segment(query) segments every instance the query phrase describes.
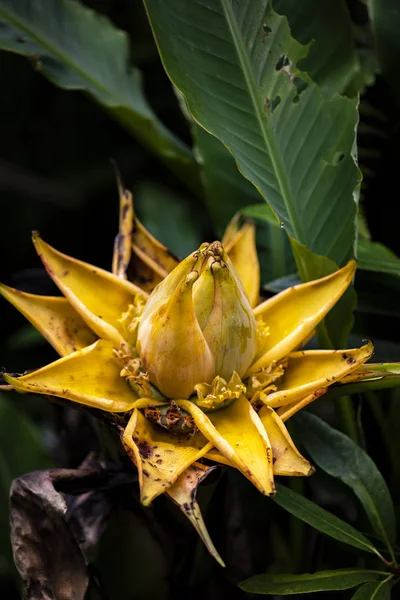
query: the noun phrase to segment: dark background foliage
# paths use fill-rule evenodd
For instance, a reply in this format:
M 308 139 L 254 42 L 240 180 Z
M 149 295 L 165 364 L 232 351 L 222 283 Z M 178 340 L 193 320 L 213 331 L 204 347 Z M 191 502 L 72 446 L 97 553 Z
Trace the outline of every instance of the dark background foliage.
M 211 239 L 215 234 L 204 203 L 185 189 L 170 172 L 90 99 L 80 92 L 66 92 L 50 84 L 25 57 L 2 52 L 0 56 L 0 100 L 1 282 L 34 293 L 57 293 L 44 271 L 30 241 L 31 230 L 39 229 L 44 239 L 66 253 L 108 269 L 111 264 L 113 241 L 118 227 L 118 198 L 112 161 L 116 162 L 126 186 L 133 191 L 139 213 L 152 231 L 174 251 L 182 256 L 204 239 Z M 232 598 L 251 597 L 234 586 L 241 579 L 270 567 L 277 570 L 309 571 L 354 565 L 357 560 L 352 550 L 316 533 L 261 496 L 236 473 L 216 473 L 201 490 L 200 501 L 204 508 L 211 535 L 229 567 L 224 572 L 212 561 L 180 514 L 161 497 L 150 510 L 141 510 L 136 493 L 126 486 L 102 539 L 93 568 L 104 584 L 104 597 L 116 599 L 215 598 L 227 593 Z M 20 584 L 11 562 L 6 505 L 10 480 L 26 471 L 52 466 L 76 468 L 90 450 L 98 449 L 101 432 L 84 413 L 38 398 L 3 394 L 0 398 L 0 597 L 20 598 Z M 380 74 L 361 100 L 360 161 L 364 168 L 363 207 L 372 236 L 400 255 L 398 185 L 400 111 L 395 92 Z M 103 13 L 131 36 L 131 61 L 142 70 L 146 94 L 156 113 L 179 136 L 190 144 L 189 131 L 159 59 L 141 1 L 94 0 L 85 4 Z M 400 312 L 398 306 L 399 282 L 393 277 L 363 273 L 357 281 L 361 310 L 357 311 L 355 335 L 377 339 L 381 359 L 399 359 L 398 330 Z M 395 500 L 399 501 L 400 472 L 397 463 L 399 442 L 392 436 L 400 416 L 389 393 L 380 393 L 378 414 L 372 393 L 362 404 L 355 398 L 368 450 L 389 484 Z M 55 353 L 10 305 L 1 302 L 0 365 L 12 373 L 44 365 L 55 358 Z M 346 488 L 320 471 L 311 481 L 292 481 L 293 489 L 308 491 L 315 500 L 347 521 L 367 527 L 357 505 Z M 362 22 L 366 15 L 358 3 L 351 3 L 355 22 Z M 220 201 L 229 217 L 229 198 L 221 197 Z M 262 229 L 258 239 L 262 246 Z

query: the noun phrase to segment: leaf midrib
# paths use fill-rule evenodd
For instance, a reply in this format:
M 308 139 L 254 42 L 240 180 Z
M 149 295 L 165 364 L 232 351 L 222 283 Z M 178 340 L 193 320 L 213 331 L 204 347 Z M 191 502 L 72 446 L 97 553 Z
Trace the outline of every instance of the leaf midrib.
M 90 76 L 86 71 L 82 69 L 73 61 L 69 59 L 68 55 L 62 53 L 50 42 L 46 38 L 44 34 L 39 36 L 35 31 L 8 11 L 2 7 L 0 7 L 0 16 L 3 16 L 4 20 L 19 29 L 54 56 L 62 63 L 74 71 L 91 84 L 99 91 L 109 97 L 113 98 L 116 102 L 116 106 L 122 107 L 126 106 L 133 110 L 132 107 L 123 102 L 106 88 L 96 79 Z
M 331 515 L 327 517 L 318 513 L 318 517 L 315 517 L 315 513 L 304 505 L 301 505 L 301 510 L 305 512 L 307 516 L 310 516 L 310 522 L 314 516 L 314 521 L 320 518 L 322 522 L 326 524 L 335 531 L 336 531 L 342 534 L 339 541 L 343 541 L 346 537 L 357 542 L 357 548 L 361 546 L 369 551 L 369 552 L 376 553 L 376 549 L 369 542 L 366 538 L 364 541 L 362 534 L 360 532 L 360 538 L 351 531 L 351 532 L 346 529 L 343 529 L 335 522 L 330 521 Z M 275 502 L 290 512 L 283 504 L 280 504 L 279 500 L 275 498 Z M 326 532 L 322 532 L 328 535 L 330 535 Z
M 222 9 L 233 40 L 233 44 L 237 54 L 248 89 L 262 136 L 268 151 L 284 203 L 296 238 L 300 243 L 305 244 L 306 240 L 301 222 L 298 220 L 295 208 L 295 200 L 289 189 L 289 185 L 286 179 L 283 166 L 277 148 L 275 140 L 270 128 L 269 123 L 261 112 L 260 105 L 258 101 L 258 86 L 253 74 L 253 70 L 247 53 L 244 47 L 240 33 L 238 29 L 235 17 L 229 0 L 220 0 Z
M 387 531 L 378 511 L 377 511 L 375 503 L 368 489 L 362 480 L 358 475 L 352 468 L 347 467 L 345 460 L 344 462 L 341 456 L 340 458 L 345 467 L 343 471 L 347 468 L 349 473 L 351 474 L 358 484 L 360 489 L 364 492 L 364 497 L 368 498 L 371 513 L 375 516 L 376 523 L 381 531 L 381 535 L 388 548 L 391 548 L 391 543 L 388 537 Z M 337 475 L 330 473 L 332 475 L 340 479 L 353 490 L 357 497 L 359 497 L 359 493 L 356 492 L 355 488 L 348 483 L 342 475 Z M 318 463 L 318 462 L 314 456 L 314 460 Z M 320 465 L 327 472 L 328 472 L 325 468 Z

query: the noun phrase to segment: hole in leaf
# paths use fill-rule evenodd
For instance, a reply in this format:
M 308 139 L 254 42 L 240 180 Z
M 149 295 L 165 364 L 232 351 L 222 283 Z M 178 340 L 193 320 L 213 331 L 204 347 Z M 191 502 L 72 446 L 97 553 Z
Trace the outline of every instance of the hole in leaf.
M 294 77 L 293 80 L 293 84 L 297 92 L 293 99 L 293 103 L 298 103 L 300 99 L 302 93 L 306 90 L 308 86 L 307 82 L 298 77 Z
M 281 98 L 278 94 L 272 101 L 271 106 L 271 110 L 272 112 L 277 108 L 281 101 Z
M 341 152 L 342 151 L 336 151 L 333 157 L 332 164 L 335 166 L 339 164 L 345 157 L 345 153 Z
M 286 55 L 281 55 L 278 61 L 275 66 L 275 70 L 278 71 L 282 70 L 283 68 L 288 66 L 290 63 L 289 57 Z
M 272 32 L 272 29 L 267 25 L 269 24 L 265 23 L 263 25 L 263 36 L 266 37 Z

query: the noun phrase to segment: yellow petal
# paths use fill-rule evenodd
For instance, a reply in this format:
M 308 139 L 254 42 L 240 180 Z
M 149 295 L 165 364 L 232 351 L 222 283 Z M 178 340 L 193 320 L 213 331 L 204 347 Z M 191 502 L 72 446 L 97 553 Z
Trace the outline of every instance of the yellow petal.
M 0 284 L 0 294 L 18 309 L 47 340 L 62 357 L 91 344 L 95 341 L 96 337 L 80 316 L 65 298 L 35 295 L 19 291 L 10 287 Z
M 369 341 L 364 347 L 348 350 L 315 350 L 295 352 L 288 356 L 288 364 L 284 375 L 279 381 L 279 390 L 268 394 L 264 402 L 269 406 L 274 407 L 290 404 L 304 398 L 319 389 L 327 387 L 339 381 L 346 375 L 355 370 L 373 354 L 373 345 Z
M 58 360 L 38 370 L 18 378 L 4 374 L 4 379 L 19 391 L 61 397 L 82 404 L 110 412 L 124 412 L 130 410 L 135 402 L 136 398 L 125 379 L 120 377 L 121 367 L 113 355 L 113 346 L 111 342 L 103 340 L 99 340 L 92 345 Z
M 123 332 L 123 327 L 118 321 L 123 313 L 127 311 L 136 294 L 144 295 L 141 289 L 128 282 L 106 271 L 70 257 L 56 250 L 47 244 L 35 232 L 33 239 L 35 247 L 47 271 L 67 299 L 84 320 L 97 335 L 113 341 L 118 344 L 124 341 Z
M 263 406 L 259 412 L 259 416 L 268 434 L 273 451 L 274 475 L 297 476 L 310 476 L 315 470 L 308 461 L 299 453 L 292 440 L 281 418 L 277 415 L 275 411 L 267 406 Z
M 243 284 L 249 298 L 252 307 L 256 306 L 259 302 L 260 280 L 260 271 L 255 239 L 255 225 L 250 221 L 246 221 L 240 229 L 238 226 L 238 220 L 235 216 L 228 226 L 222 239 L 222 243 L 232 262 Z
M 121 180 L 118 175 L 118 186 L 120 202 L 119 231 L 115 239 L 113 256 L 112 273 L 122 279 L 126 279 L 126 273 L 130 260 L 131 256 L 133 217 L 133 203 L 131 193 L 123 187 Z
M 215 467 L 206 466 L 200 463 L 195 463 L 188 468 L 167 491 L 167 494 L 179 507 L 192 524 L 209 552 L 223 568 L 225 565 L 218 553 L 209 535 L 202 516 L 199 505 L 196 500 L 197 490 L 199 485 Z
M 137 466 L 141 496 L 141 501 L 144 505 L 148 505 L 159 495 L 167 491 L 171 486 L 186 469 L 210 450 L 212 446 L 200 432 L 193 435 L 175 435 L 152 423 L 141 414 L 136 408 L 123 434 L 123 442 L 133 453 L 135 462 Z
M 135 215 L 134 217 L 132 237 L 132 249 L 136 256 L 152 269 L 163 279 L 179 264 L 179 260 L 147 230 Z
M 263 342 L 263 353 L 249 369 L 248 374 L 253 374 L 261 368 L 267 366 L 273 361 L 278 361 L 294 349 L 299 347 L 317 325 L 340 298 L 349 285 L 353 277 L 356 267 L 355 261 L 351 260 L 345 267 L 326 277 L 289 288 L 256 307 L 254 311 L 257 320 L 261 320 L 269 329 L 269 334 Z
M 281 407 L 276 411 L 279 416 L 284 423 L 286 421 L 300 410 L 301 410 L 312 402 L 313 402 L 327 392 L 327 388 L 321 388 L 310 394 L 304 398 L 296 401 L 290 404 L 285 405 Z
M 264 494 L 269 495 L 274 493 L 272 457 L 272 449 L 265 429 L 257 414 L 245 397 L 241 397 L 225 408 L 207 415 L 190 401 L 177 401 L 177 403 L 193 417 L 198 428 L 229 461 L 234 466 L 238 469 Z

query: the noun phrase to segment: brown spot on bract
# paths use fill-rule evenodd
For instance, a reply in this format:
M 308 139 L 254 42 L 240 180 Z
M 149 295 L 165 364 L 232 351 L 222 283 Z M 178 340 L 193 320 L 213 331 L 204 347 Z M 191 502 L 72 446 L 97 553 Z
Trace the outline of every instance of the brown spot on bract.
M 125 202 L 123 205 L 122 210 L 122 216 L 121 214 L 123 221 L 126 217 L 127 213 L 129 209 L 129 202 Z M 129 199 L 129 195 L 128 195 L 126 190 L 125 189 L 124 194 L 125 194 L 127 199 Z
M 349 357 L 346 362 L 348 363 L 346 364 L 352 365 L 356 363 L 356 361 L 353 357 Z
M 148 459 L 152 457 L 153 453 L 153 449 L 148 442 L 144 441 L 141 442 L 139 441 L 136 442 L 139 452 L 140 456 L 145 459 Z

